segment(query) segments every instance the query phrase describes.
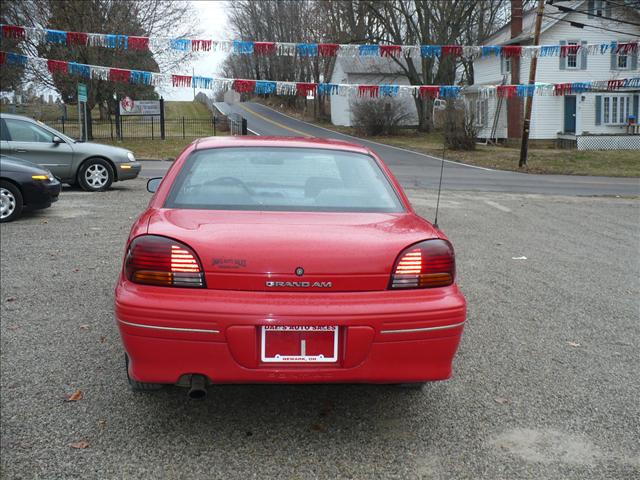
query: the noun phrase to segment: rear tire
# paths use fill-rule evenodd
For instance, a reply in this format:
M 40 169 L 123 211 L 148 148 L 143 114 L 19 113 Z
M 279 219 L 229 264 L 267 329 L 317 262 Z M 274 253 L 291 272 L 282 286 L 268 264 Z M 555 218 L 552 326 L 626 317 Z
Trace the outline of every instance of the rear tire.
M 110 187 L 114 179 L 114 172 L 112 167 L 108 161 L 98 158 L 92 158 L 84 162 L 80 168 L 77 175 L 77 180 L 82 189 L 89 192 L 105 191 Z
M 0 223 L 10 222 L 20 217 L 23 207 L 23 198 L 19 189 L 12 183 L 4 180 L 0 180 Z
M 127 355 L 125 353 L 125 365 L 128 382 L 131 390 L 136 391 L 156 391 L 162 389 L 164 385 L 160 384 L 140 382 L 132 379 L 129 374 L 128 368 L 129 360 Z

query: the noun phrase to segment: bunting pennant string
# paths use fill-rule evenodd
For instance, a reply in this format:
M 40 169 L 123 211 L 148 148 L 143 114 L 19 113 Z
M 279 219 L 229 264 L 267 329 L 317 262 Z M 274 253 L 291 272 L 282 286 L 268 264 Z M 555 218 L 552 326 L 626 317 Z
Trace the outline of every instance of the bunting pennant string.
M 36 68 L 45 68 L 54 75 L 69 75 L 87 79 L 97 79 L 116 82 L 163 87 L 189 87 L 212 90 L 220 89 L 224 91 L 231 89 L 239 93 L 260 94 L 296 95 L 306 97 L 310 95 L 355 96 L 367 98 L 392 97 L 404 95 L 433 99 L 456 99 L 469 95 L 479 95 L 483 98 L 496 97 L 530 97 L 536 95 L 553 95 L 558 96 L 588 92 L 619 91 L 626 89 L 640 90 L 640 76 L 599 81 L 552 83 L 539 83 L 528 85 L 493 85 L 471 86 L 443 85 L 411 85 L 385 84 L 379 85 L 290 82 L 182 75 L 115 68 L 55 60 L 0 51 L 0 64 L 5 68 L 30 65 Z M 272 46 L 260 47 L 265 52 L 274 51 Z M 446 55 L 456 55 L 454 51 Z
M 202 52 L 217 51 L 243 55 L 276 55 L 308 57 L 399 57 L 403 55 L 409 57 L 438 58 L 446 57 L 463 58 L 470 60 L 486 57 L 523 58 L 558 56 L 563 57 L 584 52 L 588 55 L 604 55 L 609 54 L 638 55 L 640 51 L 640 38 L 627 42 L 616 42 L 574 45 L 513 45 L 497 46 L 453 45 L 401 45 L 355 44 L 274 42 L 239 40 L 216 40 L 210 39 L 160 36 L 148 37 L 96 33 L 78 32 L 1 24 L 2 38 L 22 40 L 26 39 L 43 40 L 50 44 L 87 45 L 114 49 L 133 50 L 149 50 L 156 46 L 166 45 L 171 49 L 184 52 Z

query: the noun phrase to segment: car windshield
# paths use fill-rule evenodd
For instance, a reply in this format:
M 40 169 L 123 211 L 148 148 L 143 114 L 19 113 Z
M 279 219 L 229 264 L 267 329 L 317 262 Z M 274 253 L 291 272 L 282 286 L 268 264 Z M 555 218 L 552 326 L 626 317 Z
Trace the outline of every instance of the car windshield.
M 375 160 L 367 155 L 344 151 L 313 148 L 272 148 L 244 147 L 240 148 L 219 148 L 196 151 L 187 158 L 172 187 L 165 204 L 166 208 L 233 210 L 314 211 L 341 212 L 401 212 L 404 208 L 385 174 Z

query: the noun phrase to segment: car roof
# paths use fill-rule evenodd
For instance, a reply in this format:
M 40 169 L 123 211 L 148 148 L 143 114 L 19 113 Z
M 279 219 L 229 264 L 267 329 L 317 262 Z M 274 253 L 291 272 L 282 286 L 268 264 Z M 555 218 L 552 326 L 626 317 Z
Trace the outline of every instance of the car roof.
M 6 118 L 24 120 L 32 122 L 37 122 L 33 118 L 25 116 L 2 112 L 0 115 L 1 118 Z
M 367 154 L 370 152 L 367 148 L 356 143 L 348 142 L 339 140 L 308 137 L 264 136 L 225 136 L 223 137 L 210 137 L 199 139 L 194 142 L 194 146 L 195 150 L 199 150 L 211 148 L 238 147 L 277 147 L 300 148 L 324 149 L 348 151 Z

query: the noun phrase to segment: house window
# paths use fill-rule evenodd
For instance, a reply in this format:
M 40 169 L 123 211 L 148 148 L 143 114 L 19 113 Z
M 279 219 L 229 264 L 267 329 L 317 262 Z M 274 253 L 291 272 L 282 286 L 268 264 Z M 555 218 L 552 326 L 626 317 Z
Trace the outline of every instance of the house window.
M 600 17 L 604 15 L 604 5 L 605 1 L 603 0 L 595 0 L 594 3 L 594 9 L 593 14 Z
M 578 68 L 578 57 L 577 52 L 572 49 L 567 55 L 567 68 L 575 69 Z M 566 43 L 570 46 L 574 46 L 578 45 L 578 42 L 574 41 L 570 41 Z
M 502 73 L 505 74 L 510 74 L 511 72 L 511 58 L 509 57 L 506 58 L 504 57 L 501 58 L 502 66 Z
M 617 60 L 616 64 L 618 69 L 623 70 L 627 69 L 629 65 L 629 55 L 625 52 L 621 52 L 617 54 Z
M 627 123 L 628 117 L 631 113 L 631 109 L 632 105 L 631 96 L 605 96 L 603 99 L 603 123 L 610 125 L 622 125 Z
M 474 117 L 475 125 L 479 127 L 485 126 L 487 121 L 488 113 L 488 99 L 482 100 L 475 100 L 475 108 Z

